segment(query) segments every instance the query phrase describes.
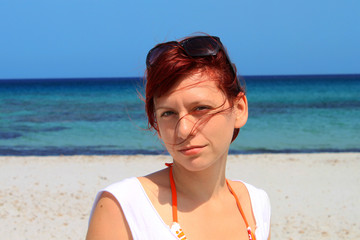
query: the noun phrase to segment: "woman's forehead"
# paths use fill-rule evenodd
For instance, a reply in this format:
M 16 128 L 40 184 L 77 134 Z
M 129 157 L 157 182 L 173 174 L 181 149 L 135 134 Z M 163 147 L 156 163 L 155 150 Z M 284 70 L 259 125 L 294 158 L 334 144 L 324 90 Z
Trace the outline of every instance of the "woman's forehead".
M 171 100 L 179 97 L 188 98 L 195 98 L 199 100 L 204 99 L 221 98 L 223 101 L 225 96 L 218 86 L 217 80 L 211 79 L 211 77 L 201 74 L 195 74 L 183 78 L 178 81 L 168 92 L 163 95 L 159 97 L 154 98 L 156 104 L 167 100 Z M 190 100 L 192 99 L 187 99 Z
M 188 91 L 195 90 L 193 89 L 200 90 L 207 90 L 215 92 L 221 91 L 218 87 L 218 79 L 211 75 L 203 72 L 198 72 L 193 74 L 184 76 L 178 79 L 171 89 L 164 94 L 164 96 L 173 94 L 173 93 L 181 91 L 183 92 Z

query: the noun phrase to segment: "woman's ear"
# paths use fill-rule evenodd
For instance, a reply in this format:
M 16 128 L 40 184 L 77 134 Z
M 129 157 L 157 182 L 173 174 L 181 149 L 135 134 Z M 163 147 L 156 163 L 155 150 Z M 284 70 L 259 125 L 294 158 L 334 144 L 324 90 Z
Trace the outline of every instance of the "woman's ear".
M 243 127 L 246 123 L 248 118 L 248 106 L 247 99 L 244 93 L 241 92 L 237 97 L 234 104 L 234 108 L 236 116 L 235 127 L 235 128 L 239 128 Z

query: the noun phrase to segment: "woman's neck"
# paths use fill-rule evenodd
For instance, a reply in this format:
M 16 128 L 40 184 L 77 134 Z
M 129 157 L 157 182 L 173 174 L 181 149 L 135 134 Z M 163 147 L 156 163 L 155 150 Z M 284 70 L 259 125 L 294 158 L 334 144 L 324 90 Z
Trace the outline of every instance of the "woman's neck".
M 225 160 L 217 162 L 211 166 L 201 171 L 190 171 L 174 161 L 173 168 L 173 177 L 175 182 L 177 194 L 185 197 L 190 200 L 199 201 L 203 202 L 215 197 L 219 196 L 223 191 L 228 191 L 226 184 L 225 174 L 226 162 L 226 158 Z

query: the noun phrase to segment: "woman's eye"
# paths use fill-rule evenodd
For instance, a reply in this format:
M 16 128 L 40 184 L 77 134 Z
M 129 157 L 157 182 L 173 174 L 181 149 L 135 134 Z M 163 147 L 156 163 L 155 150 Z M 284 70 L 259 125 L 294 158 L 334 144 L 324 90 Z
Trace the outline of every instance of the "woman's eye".
M 191 114 L 198 115 L 203 115 L 208 113 L 211 109 L 211 107 L 205 106 L 198 106 L 193 109 L 193 113 Z
M 170 116 L 174 114 L 174 112 L 170 111 L 166 111 L 162 113 L 161 116 L 162 117 L 166 117 Z
M 199 111 L 210 110 L 210 108 L 206 106 L 199 106 L 194 109 L 195 111 Z

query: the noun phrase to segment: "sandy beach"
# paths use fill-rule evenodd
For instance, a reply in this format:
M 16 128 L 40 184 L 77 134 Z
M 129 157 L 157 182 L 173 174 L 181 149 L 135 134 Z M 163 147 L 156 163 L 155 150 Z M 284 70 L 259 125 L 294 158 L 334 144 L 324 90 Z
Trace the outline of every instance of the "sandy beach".
M 49 157 L 0 157 L 0 238 L 9 240 L 32 239 L 84 239 L 86 234 L 89 215 L 97 191 L 112 183 L 128 177 L 144 175 L 152 171 L 158 170 L 164 167 L 164 162 L 170 162 L 170 156 L 151 156 L 135 155 L 133 156 L 71 156 Z M 272 210 L 272 239 L 360 239 L 360 208 L 359 204 L 360 194 L 360 153 L 345 153 L 333 154 L 323 153 L 319 154 L 274 154 L 230 155 L 228 160 L 227 175 L 229 179 L 241 179 L 267 191 L 271 200 Z

